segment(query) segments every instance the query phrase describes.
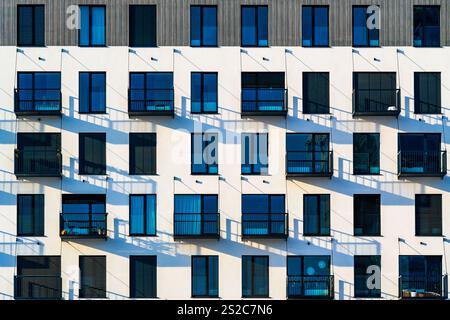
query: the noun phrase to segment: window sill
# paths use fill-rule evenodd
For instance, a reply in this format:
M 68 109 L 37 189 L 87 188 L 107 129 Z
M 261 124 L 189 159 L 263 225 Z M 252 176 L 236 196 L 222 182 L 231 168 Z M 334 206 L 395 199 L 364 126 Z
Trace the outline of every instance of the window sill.
M 368 234 L 364 235 L 366 234 L 356 235 L 354 233 L 354 237 L 382 237 L 384 236 L 380 234 L 372 235 L 366 235 Z
M 191 112 L 193 111 L 189 112 L 193 115 L 220 115 L 220 113 L 218 112 Z
M 333 237 L 329 234 L 327 235 L 311 234 L 305 234 L 304 232 L 303 236 L 308 237 Z
M 191 175 L 196 176 L 218 176 L 221 174 L 217 173 L 192 173 L 191 171 Z
M 146 237 L 150 237 L 155 238 L 153 237 L 158 237 L 158 235 L 156 234 L 147 235 L 143 234 L 130 234 L 127 236 L 132 237 L 136 237 L 134 238 L 139 237 L 143 238 Z
M 425 237 L 438 238 L 442 238 L 445 236 L 441 234 L 442 235 L 421 235 L 415 234 L 415 237 Z
M 380 173 L 354 173 L 351 175 L 358 176 L 382 176 L 382 174 Z

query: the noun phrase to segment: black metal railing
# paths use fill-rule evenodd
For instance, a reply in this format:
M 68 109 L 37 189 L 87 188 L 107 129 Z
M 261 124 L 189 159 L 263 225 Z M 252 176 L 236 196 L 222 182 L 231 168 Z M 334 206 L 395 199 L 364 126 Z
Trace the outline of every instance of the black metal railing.
M 219 213 L 174 213 L 174 238 L 219 238 L 220 234 L 220 217 Z
M 62 156 L 60 150 L 47 148 L 37 149 L 23 150 L 19 149 L 15 150 L 15 176 L 44 177 L 48 177 L 61 176 L 62 168 Z
M 401 110 L 401 93 L 400 89 L 357 89 L 353 91 L 353 115 L 389 115 L 398 116 Z
M 399 297 L 404 299 L 413 298 L 420 298 L 431 299 L 436 298 L 447 299 L 448 295 L 448 275 L 440 275 L 432 276 L 428 275 L 418 276 L 410 276 L 400 275 L 399 278 Z
M 288 213 L 246 213 L 242 215 L 242 237 L 263 238 L 288 238 Z
M 374 159 L 371 154 L 372 153 L 354 153 L 353 156 L 354 159 L 353 164 L 353 170 L 354 174 L 370 174 L 379 173 L 380 169 L 379 165 L 377 166 L 371 166 L 372 161 L 373 162 L 378 162 L 379 164 L 379 158 L 380 157 L 376 156 L 374 157 L 378 157 Z
M 14 109 L 16 114 L 37 115 L 49 115 L 53 114 L 56 115 L 61 114 L 62 97 L 60 89 L 14 89 Z
M 107 238 L 107 213 L 60 213 L 60 234 L 61 238 Z
M 286 167 L 287 175 L 296 176 L 324 176 L 331 177 L 333 174 L 333 151 L 288 151 L 286 157 Z
M 283 115 L 287 113 L 287 99 L 288 93 L 287 89 L 281 88 L 242 88 L 241 97 L 241 113 L 245 115 Z
M 400 151 L 398 154 L 398 176 L 445 176 L 447 172 L 447 151 Z
M 287 277 L 287 298 L 323 298 L 334 299 L 334 275 L 301 276 L 291 276 L 293 275 Z
M 174 89 L 173 88 L 169 89 L 128 89 L 128 110 L 129 114 L 150 115 L 173 115 L 174 111 Z
M 14 299 L 32 299 L 43 300 L 47 299 L 51 300 L 62 299 L 62 280 L 60 276 L 47 276 L 43 275 L 33 276 L 27 276 L 18 275 L 14 277 Z

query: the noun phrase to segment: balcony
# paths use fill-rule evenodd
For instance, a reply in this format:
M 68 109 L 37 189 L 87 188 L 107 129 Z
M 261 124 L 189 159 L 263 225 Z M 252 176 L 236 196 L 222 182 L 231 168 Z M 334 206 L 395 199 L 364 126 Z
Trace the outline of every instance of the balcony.
M 217 213 L 174 213 L 174 239 L 219 239 L 220 235 L 220 215 Z
M 443 178 L 447 173 L 447 151 L 400 151 L 398 154 L 398 177 L 439 177 Z
M 60 218 L 60 237 L 63 239 L 97 239 L 107 239 L 107 213 L 61 213 Z
M 399 276 L 399 298 L 404 299 L 447 299 L 448 295 L 448 277 L 447 275 L 431 277 L 432 276 L 423 275 L 425 276 Z
M 62 280 L 60 276 L 47 276 L 43 275 L 35 276 L 18 276 L 20 275 L 14 277 L 14 298 L 17 300 L 57 300 L 62 299 Z
M 247 213 L 242 215 L 242 238 L 263 239 L 288 239 L 288 213 Z
M 287 153 L 286 160 L 286 173 L 287 177 L 326 177 L 331 178 L 333 175 L 333 151 L 291 151 Z
M 398 117 L 401 110 L 401 93 L 400 89 L 358 89 L 353 91 L 353 116 L 393 116 Z
M 243 88 L 241 95 L 241 116 L 286 116 L 287 112 L 287 89 L 281 88 Z
M 14 172 L 17 177 L 61 177 L 62 167 L 62 156 L 60 151 L 56 149 L 48 149 L 45 148 L 41 149 L 25 150 L 15 149 L 15 165 Z
M 317 299 L 321 298 L 326 299 L 334 299 L 334 275 L 318 275 L 316 276 L 288 276 L 287 281 L 287 297 L 291 299 Z
M 17 116 L 61 116 L 61 91 L 58 89 L 14 89 L 14 111 Z
M 128 112 L 130 116 L 174 116 L 174 89 L 129 89 L 128 94 Z

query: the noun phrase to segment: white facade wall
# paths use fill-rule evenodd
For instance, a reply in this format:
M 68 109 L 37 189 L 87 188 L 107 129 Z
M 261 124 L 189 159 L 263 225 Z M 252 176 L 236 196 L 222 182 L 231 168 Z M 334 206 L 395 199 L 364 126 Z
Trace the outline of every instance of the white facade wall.
M 127 299 L 129 295 L 129 255 L 157 255 L 157 294 L 160 299 L 188 299 L 191 295 L 191 255 L 219 255 L 219 297 L 225 299 L 241 299 L 241 255 L 269 255 L 269 296 L 274 299 L 286 299 L 286 255 L 329 255 L 333 258 L 331 270 L 335 277 L 335 299 L 353 299 L 353 255 L 381 255 L 383 299 L 396 299 L 398 294 L 398 255 L 443 255 L 443 273 L 450 262 L 450 243 L 441 237 L 415 237 L 414 194 L 442 194 L 443 220 L 443 235 L 450 235 L 450 190 L 449 178 L 414 178 L 399 180 L 397 176 L 397 136 L 399 132 L 442 132 L 443 148 L 449 147 L 450 127 L 448 122 L 450 99 L 450 49 L 400 48 L 405 53 L 398 53 L 395 47 L 361 49 L 354 53 L 350 47 L 328 48 L 289 48 L 293 53 L 286 53 L 284 47 L 245 49 L 248 53 L 241 53 L 239 47 L 208 48 L 177 47 L 181 54 L 173 52 L 173 48 L 135 49 L 137 53 L 129 53 L 128 47 L 90 48 L 65 47 L 71 53 L 61 53 L 61 47 L 24 48 L 24 53 L 16 53 L 16 47 L 0 47 L 0 299 L 13 299 L 13 280 L 17 255 L 61 255 L 64 299 L 77 299 L 79 278 L 78 255 L 107 255 L 107 297 L 114 299 Z M 16 71 L 61 71 L 62 76 L 63 116 L 17 119 L 14 113 L 13 93 Z M 106 193 L 109 236 L 107 240 L 61 240 L 59 236 L 59 214 L 61 210 L 61 195 L 67 193 Z M 368 117 L 361 119 L 352 117 L 352 71 L 395 71 L 402 93 L 402 111 L 400 117 Z M 173 241 L 173 193 L 219 193 L 221 240 Z M 63 160 L 63 178 L 33 178 L 18 181 L 14 174 L 14 153 L 17 132 L 61 132 Z M 241 71 L 286 71 L 289 94 L 289 111 L 287 117 L 266 117 L 240 118 Z M 289 216 L 289 240 L 269 240 L 241 241 L 241 193 L 285 194 Z M 127 111 L 128 73 L 134 71 L 174 71 L 176 117 L 129 118 Z M 285 139 L 287 132 L 329 132 L 334 156 L 334 174 L 332 178 L 305 178 L 285 179 Z M 190 132 L 213 129 L 222 135 L 219 147 L 219 172 L 225 181 L 219 181 L 218 176 L 192 176 L 190 166 Z M 16 238 L 16 194 L 23 193 L 45 193 L 45 238 Z M 241 180 L 240 151 L 240 132 L 267 132 L 269 136 L 269 176 L 248 176 L 247 181 Z M 106 132 L 107 146 L 107 176 L 78 176 L 78 136 L 79 132 Z M 128 141 L 130 132 L 157 132 L 157 176 L 128 176 Z M 218 71 L 219 115 L 190 115 L 190 73 L 194 71 Z M 78 114 L 78 75 L 79 71 L 105 71 L 107 79 L 107 113 L 103 115 Z M 380 132 L 381 176 L 357 176 L 352 174 L 352 135 L 356 132 Z M 129 237 L 129 219 L 128 198 L 130 193 L 157 193 L 157 237 Z M 330 72 L 330 95 L 331 115 L 302 115 L 302 72 L 321 71 Z M 441 71 L 443 115 L 414 115 L 414 75 L 416 71 Z M 381 193 L 381 237 L 353 237 L 353 197 L 355 193 Z M 303 193 L 325 193 L 331 195 L 331 237 L 303 237 Z

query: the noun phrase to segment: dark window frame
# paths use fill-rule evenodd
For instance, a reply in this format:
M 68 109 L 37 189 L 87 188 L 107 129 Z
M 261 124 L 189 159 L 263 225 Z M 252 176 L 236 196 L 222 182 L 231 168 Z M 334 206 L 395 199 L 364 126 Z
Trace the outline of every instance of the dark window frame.
M 157 255 L 130 255 L 129 258 L 129 294 L 130 298 L 135 299 L 152 299 L 157 298 L 158 280 L 157 276 L 158 272 L 158 262 Z M 133 278 L 134 273 L 131 271 L 135 270 L 133 268 L 132 260 L 138 258 L 136 259 L 143 258 L 144 257 L 150 257 L 155 260 L 154 261 L 154 273 L 155 271 L 154 279 L 154 283 L 151 284 L 153 288 L 151 289 L 154 291 L 154 295 L 146 297 L 138 297 L 134 294 L 135 288 L 136 279 Z
M 205 47 L 209 48 L 213 48 L 218 47 L 219 40 L 219 36 L 218 13 L 218 7 L 217 5 L 205 4 L 191 4 L 189 9 L 190 14 L 189 19 L 190 17 L 190 47 L 197 48 Z M 216 34 L 216 44 L 214 45 L 208 45 L 204 44 L 203 39 L 204 25 L 203 21 L 204 19 L 203 15 L 205 6 L 207 8 L 215 8 L 216 10 L 215 18 Z M 199 21 L 200 29 L 200 45 L 193 45 L 192 42 L 193 23 L 192 18 L 192 8 L 197 6 L 200 10 L 200 23 Z
M 302 113 L 305 114 L 311 115 L 320 114 L 331 114 L 330 107 L 330 73 L 328 72 L 320 72 L 304 71 L 306 72 L 302 72 L 302 92 L 303 98 Z M 326 73 L 327 77 L 327 88 L 328 106 L 327 104 L 328 111 L 326 112 L 306 112 L 305 106 L 305 102 L 308 102 L 309 99 L 306 99 L 307 95 L 306 92 L 308 92 L 307 88 L 306 87 L 307 80 L 305 79 L 310 75 L 314 75 L 314 74 L 321 77 L 322 78 Z M 316 104 L 316 110 L 314 111 L 317 111 L 317 103 L 313 103 Z
M 217 255 L 192 255 L 191 258 L 191 298 L 218 298 L 219 296 L 219 272 L 220 268 L 219 263 L 219 256 Z M 201 259 L 206 261 L 205 264 L 206 275 L 205 273 L 206 281 L 206 291 L 209 292 L 210 288 L 210 274 L 209 269 L 210 259 L 212 258 L 216 258 L 217 260 L 217 295 L 195 295 L 193 291 L 194 287 L 194 267 L 193 269 L 194 263 L 194 259 Z
M 240 12 L 240 18 L 241 26 L 240 30 L 241 38 L 241 47 L 255 48 L 259 47 L 263 48 L 267 48 L 270 47 L 269 40 L 269 6 L 266 4 L 259 4 L 255 5 L 241 5 Z M 255 10 L 255 20 L 256 44 L 254 45 L 244 45 L 243 40 L 243 8 L 254 8 Z M 258 44 L 259 40 L 259 20 L 258 7 L 266 7 L 267 9 L 267 45 L 260 45 Z
M 381 231 L 382 223 L 381 214 L 382 214 L 381 210 L 382 204 L 381 194 L 371 194 L 367 193 L 361 194 L 353 194 L 353 233 L 355 237 L 381 237 L 382 235 Z M 367 233 L 365 229 L 360 233 L 362 234 L 357 234 L 356 229 L 356 225 L 355 223 L 357 214 L 361 212 L 356 212 L 356 206 L 357 198 L 367 198 L 369 197 L 373 197 L 371 198 L 377 199 L 378 203 L 376 203 L 378 206 L 379 211 L 377 216 L 378 218 L 378 230 L 372 234 L 371 233 Z M 362 212 L 364 213 L 363 218 L 364 216 L 364 224 L 367 223 L 367 217 L 370 216 L 367 212 Z
M 17 236 L 26 236 L 41 237 L 45 237 L 45 195 L 43 194 L 17 194 L 16 199 L 17 222 L 16 228 L 17 226 L 16 232 Z M 24 233 L 20 232 L 19 227 L 19 222 L 20 208 L 19 204 L 20 202 L 19 198 L 22 197 L 32 197 L 33 216 L 32 217 L 33 222 L 33 226 L 32 228 L 34 232 L 30 233 Z M 34 199 L 38 196 L 42 196 L 43 213 L 42 218 L 42 233 L 38 232 L 36 232 L 36 217 L 35 213 L 36 207 L 36 199 Z
M 330 6 L 328 5 L 302 5 L 301 13 L 302 37 L 301 43 L 301 47 L 306 48 L 327 48 L 331 47 L 330 42 Z M 328 30 L 327 35 L 328 36 L 326 45 L 314 45 L 316 36 L 314 31 L 315 21 L 315 9 L 317 8 L 326 8 L 327 10 L 327 26 Z M 303 26 L 304 14 L 303 9 L 306 8 L 311 8 L 311 26 L 312 30 L 311 35 L 311 43 L 313 43 L 309 46 L 305 46 L 303 40 Z
M 107 275 L 108 271 L 107 266 L 107 256 L 105 255 L 80 255 L 78 259 L 79 261 L 79 268 L 80 272 L 79 279 L 80 277 L 79 286 L 79 297 L 83 299 L 89 298 L 102 299 L 107 298 Z M 96 290 L 101 291 L 105 294 L 104 295 L 98 296 L 90 296 L 85 294 L 83 290 L 84 289 L 86 289 L 82 283 L 83 283 L 83 268 L 81 268 L 81 260 L 87 258 L 104 258 L 105 266 L 104 275 L 105 279 L 104 284 L 105 282 L 105 288 L 90 288 Z
M 353 149 L 352 153 L 353 157 L 352 162 L 353 160 L 353 175 L 365 175 L 372 176 L 381 175 L 381 146 L 381 142 L 380 137 L 381 137 L 380 133 L 376 132 L 354 132 L 353 135 L 353 146 L 352 144 Z M 355 136 L 362 136 L 364 135 L 377 135 L 378 137 L 378 167 L 379 171 L 376 173 L 371 173 L 370 170 L 370 162 L 369 165 L 368 171 L 362 172 L 355 172 Z
M 191 175 L 200 175 L 219 176 L 218 148 L 219 150 L 219 134 L 215 132 L 206 132 L 198 133 L 192 132 L 191 135 Z M 196 172 L 192 169 L 194 169 L 194 159 L 195 155 L 193 151 L 194 151 L 194 140 L 197 135 L 201 135 L 202 149 L 201 147 L 202 155 L 202 165 L 205 164 L 205 172 Z M 203 163 L 205 159 L 203 159 L 203 150 L 211 143 L 216 143 L 217 145 L 215 149 L 216 156 L 217 162 L 212 164 Z M 215 142 L 207 141 L 204 138 L 205 134 L 212 135 L 216 136 Z M 213 173 L 209 172 L 211 167 L 217 167 L 217 172 Z
M 79 141 L 79 162 L 78 175 L 83 176 L 81 175 L 93 176 L 97 175 L 100 176 L 107 176 L 107 160 L 106 158 L 107 154 L 106 145 L 107 147 L 106 132 L 79 132 L 78 136 L 79 136 L 78 143 Z M 102 173 L 88 173 L 86 170 L 86 163 L 85 165 L 86 159 L 85 152 L 84 148 L 85 146 L 83 137 L 89 136 L 91 135 L 96 135 L 100 136 L 101 134 L 104 138 L 103 140 L 104 146 L 104 150 L 100 151 L 104 153 L 104 158 L 105 162 L 102 164 L 94 164 L 98 167 L 102 167 Z
M 129 194 L 129 206 L 128 204 L 129 212 L 129 236 L 132 237 L 157 237 L 158 230 L 157 229 L 157 194 Z M 132 208 L 131 203 L 131 198 L 134 196 L 139 196 L 144 197 L 144 209 L 143 211 L 144 223 L 143 227 L 144 233 L 138 233 L 132 232 L 131 227 Z M 148 219 L 146 212 L 147 214 L 147 196 L 154 196 L 155 200 L 155 232 L 153 233 L 147 233 Z
M 442 29 L 441 23 L 442 25 L 442 23 L 440 15 L 441 15 L 441 6 L 439 5 L 435 5 L 420 4 L 416 5 L 413 5 L 412 14 L 412 29 L 413 27 L 412 33 L 413 47 L 418 48 L 441 48 L 442 46 L 442 40 L 443 40 L 441 35 Z M 439 28 L 439 45 L 436 45 L 424 44 L 425 40 L 425 36 L 423 33 L 420 40 L 422 41 L 422 45 L 416 45 L 415 42 L 415 23 L 414 19 L 415 13 L 416 8 L 438 8 L 439 10 L 438 20 Z
M 106 76 L 107 76 L 105 71 L 80 71 L 79 74 L 79 96 L 81 96 L 81 90 L 80 86 L 81 82 L 81 75 L 83 74 L 87 74 L 88 76 L 88 83 L 89 85 L 88 90 L 89 100 L 88 111 L 81 111 L 80 104 L 81 106 L 80 99 L 79 100 L 79 106 L 78 113 L 81 114 L 106 114 L 106 104 L 107 106 L 106 100 L 107 96 L 106 91 L 107 83 Z M 101 74 L 104 75 L 105 83 L 104 81 L 105 102 L 105 107 L 104 111 L 93 111 L 92 108 L 92 77 L 94 74 L 99 75 Z
M 130 132 L 129 135 L 129 175 L 132 176 L 153 176 L 157 175 L 157 140 L 157 133 L 155 132 Z M 137 136 L 138 135 L 150 135 L 154 137 L 155 145 L 154 147 L 152 146 L 149 147 L 154 148 L 154 168 L 150 171 L 144 173 L 140 172 L 136 172 L 136 170 L 134 167 L 135 159 L 135 155 L 132 151 L 135 146 L 131 137 L 133 136 Z
M 370 292 L 374 292 L 373 294 L 369 294 L 367 295 L 358 293 L 356 288 L 357 278 L 359 276 L 366 276 L 368 277 L 372 275 L 367 273 L 363 274 L 358 274 L 357 275 L 355 266 L 356 264 L 356 260 L 359 258 L 363 258 L 361 259 L 375 257 L 379 259 L 379 263 L 378 267 L 380 268 L 380 272 L 382 267 L 381 262 L 381 255 L 354 255 L 354 266 L 353 270 L 354 276 L 354 284 L 355 288 L 354 293 L 354 298 L 381 298 L 381 289 L 366 289 Z M 381 273 L 380 276 L 381 278 Z
M 365 45 L 356 45 L 354 39 L 355 41 L 355 13 L 354 9 L 359 8 L 365 8 L 366 10 L 366 16 L 368 16 L 367 12 L 367 8 L 371 5 L 352 5 L 352 47 L 359 48 L 381 48 L 381 33 L 379 28 L 378 31 L 378 45 L 370 45 L 370 29 L 366 28 L 367 40 L 367 44 Z M 374 4 L 377 6 L 381 9 L 380 5 Z M 380 19 L 381 17 L 381 11 L 380 13 Z
M 17 21 L 16 25 L 17 35 L 17 46 L 20 47 L 44 47 L 46 46 L 46 42 L 45 31 L 46 31 L 45 24 L 45 5 L 43 4 L 18 4 L 17 7 Z M 25 44 L 20 41 L 20 8 L 23 7 L 32 7 L 32 21 L 31 23 L 33 27 L 32 34 L 32 43 L 30 44 Z M 37 44 L 36 41 L 36 32 L 34 23 L 35 21 L 35 14 L 36 16 L 35 9 L 37 7 L 42 7 L 43 9 L 43 43 L 41 44 Z
M 191 114 L 218 114 L 219 105 L 218 84 L 218 72 L 208 72 L 196 71 L 191 73 Z M 217 103 L 216 110 L 217 111 L 205 111 L 204 104 L 204 81 L 205 75 L 215 75 L 216 77 L 216 94 L 217 98 L 216 105 Z M 193 87 L 192 82 L 193 84 L 193 75 L 195 74 L 199 74 L 200 76 L 200 90 L 201 102 L 200 100 L 201 107 L 200 105 L 201 110 L 199 111 L 193 111 L 192 108 Z
M 81 22 L 81 7 L 88 7 L 89 13 L 88 12 L 89 18 L 89 35 L 88 44 L 81 44 L 81 23 L 80 23 L 80 27 L 78 31 L 78 46 L 83 48 L 88 47 L 107 47 L 107 30 L 106 32 L 107 26 L 107 9 L 105 4 L 81 4 L 77 6 L 79 6 L 80 14 L 80 20 Z M 104 9 L 105 22 L 104 31 L 104 35 L 105 43 L 103 44 L 92 44 L 92 39 L 93 35 L 92 26 L 93 17 L 92 10 L 95 7 L 99 7 Z
M 269 165 L 268 161 L 266 165 L 258 163 L 253 163 L 248 164 L 242 163 L 242 156 L 241 159 L 241 175 L 252 176 L 252 175 L 257 176 L 269 175 L 268 174 Z M 251 132 L 247 132 L 245 133 L 241 133 L 241 144 L 243 144 L 242 136 L 245 136 L 256 135 L 257 145 L 257 158 L 258 162 L 260 158 L 260 148 L 259 150 L 260 142 L 260 137 L 261 135 L 265 135 L 267 136 L 266 147 L 267 152 L 266 159 L 268 160 L 269 158 L 269 133 L 263 133 L 257 132 L 255 133 Z M 263 166 L 267 172 L 264 172 L 255 170 L 255 165 L 261 166 L 261 170 Z M 246 165 L 250 166 L 250 172 L 243 172 L 242 170 L 243 166 L 248 166 Z
M 266 298 L 270 297 L 270 268 L 269 255 L 242 255 L 241 259 L 242 279 L 241 278 L 242 284 L 242 298 Z M 255 288 L 255 258 L 265 258 L 267 274 L 267 294 L 264 294 L 260 295 L 253 293 L 256 291 Z M 251 267 L 252 271 L 251 274 L 251 289 L 252 293 L 249 295 L 244 295 L 244 284 L 243 280 L 244 270 L 244 264 L 243 262 L 244 258 L 251 258 Z
M 332 236 L 331 235 L 331 195 L 329 194 L 303 194 L 303 235 L 306 236 L 328 237 Z M 305 232 L 306 224 L 306 220 L 305 218 L 306 214 L 305 198 L 308 197 L 315 197 L 317 202 L 317 207 L 320 212 L 320 205 L 321 197 L 323 196 L 327 196 L 328 198 L 328 219 L 329 221 L 328 232 L 323 234 L 320 232 L 321 228 L 322 222 L 320 218 L 320 213 L 319 211 L 318 225 L 319 233 L 311 233 Z
M 435 114 L 442 115 L 442 74 L 439 70 L 438 72 L 414 72 L 414 114 L 426 115 L 429 114 Z M 420 87 L 419 78 L 422 75 L 427 75 L 430 77 L 439 77 L 438 95 L 439 101 L 439 105 L 432 105 L 440 111 L 436 112 L 426 112 L 422 111 L 420 106 L 422 103 L 427 104 L 429 109 L 431 104 L 427 102 L 426 103 L 421 100 L 420 91 Z M 417 89 L 419 92 L 416 92 Z M 428 86 L 429 89 L 429 83 Z M 428 94 L 429 96 L 429 91 Z
M 129 29 L 128 36 L 128 43 L 129 47 L 134 48 L 157 48 L 158 46 L 158 16 L 157 5 L 155 4 L 129 4 L 128 7 L 128 16 L 129 20 L 128 25 Z M 153 45 L 138 46 L 134 44 L 131 43 L 134 38 L 133 36 L 132 38 L 131 17 L 131 7 L 154 7 L 155 13 L 155 44 Z M 105 39 L 106 41 L 106 36 Z
M 443 235 L 443 203 L 442 194 L 415 194 L 415 228 L 415 236 L 418 237 L 442 237 Z M 418 198 L 420 197 L 429 197 L 427 198 L 435 197 L 439 197 L 440 201 L 440 211 L 438 214 L 439 217 L 434 216 L 431 218 L 439 218 L 440 224 L 439 229 L 440 227 L 439 233 L 434 234 L 431 232 L 425 232 L 421 233 L 419 229 L 420 216 L 418 215 L 420 214 L 418 204 Z M 432 199 L 428 200 L 429 201 Z

